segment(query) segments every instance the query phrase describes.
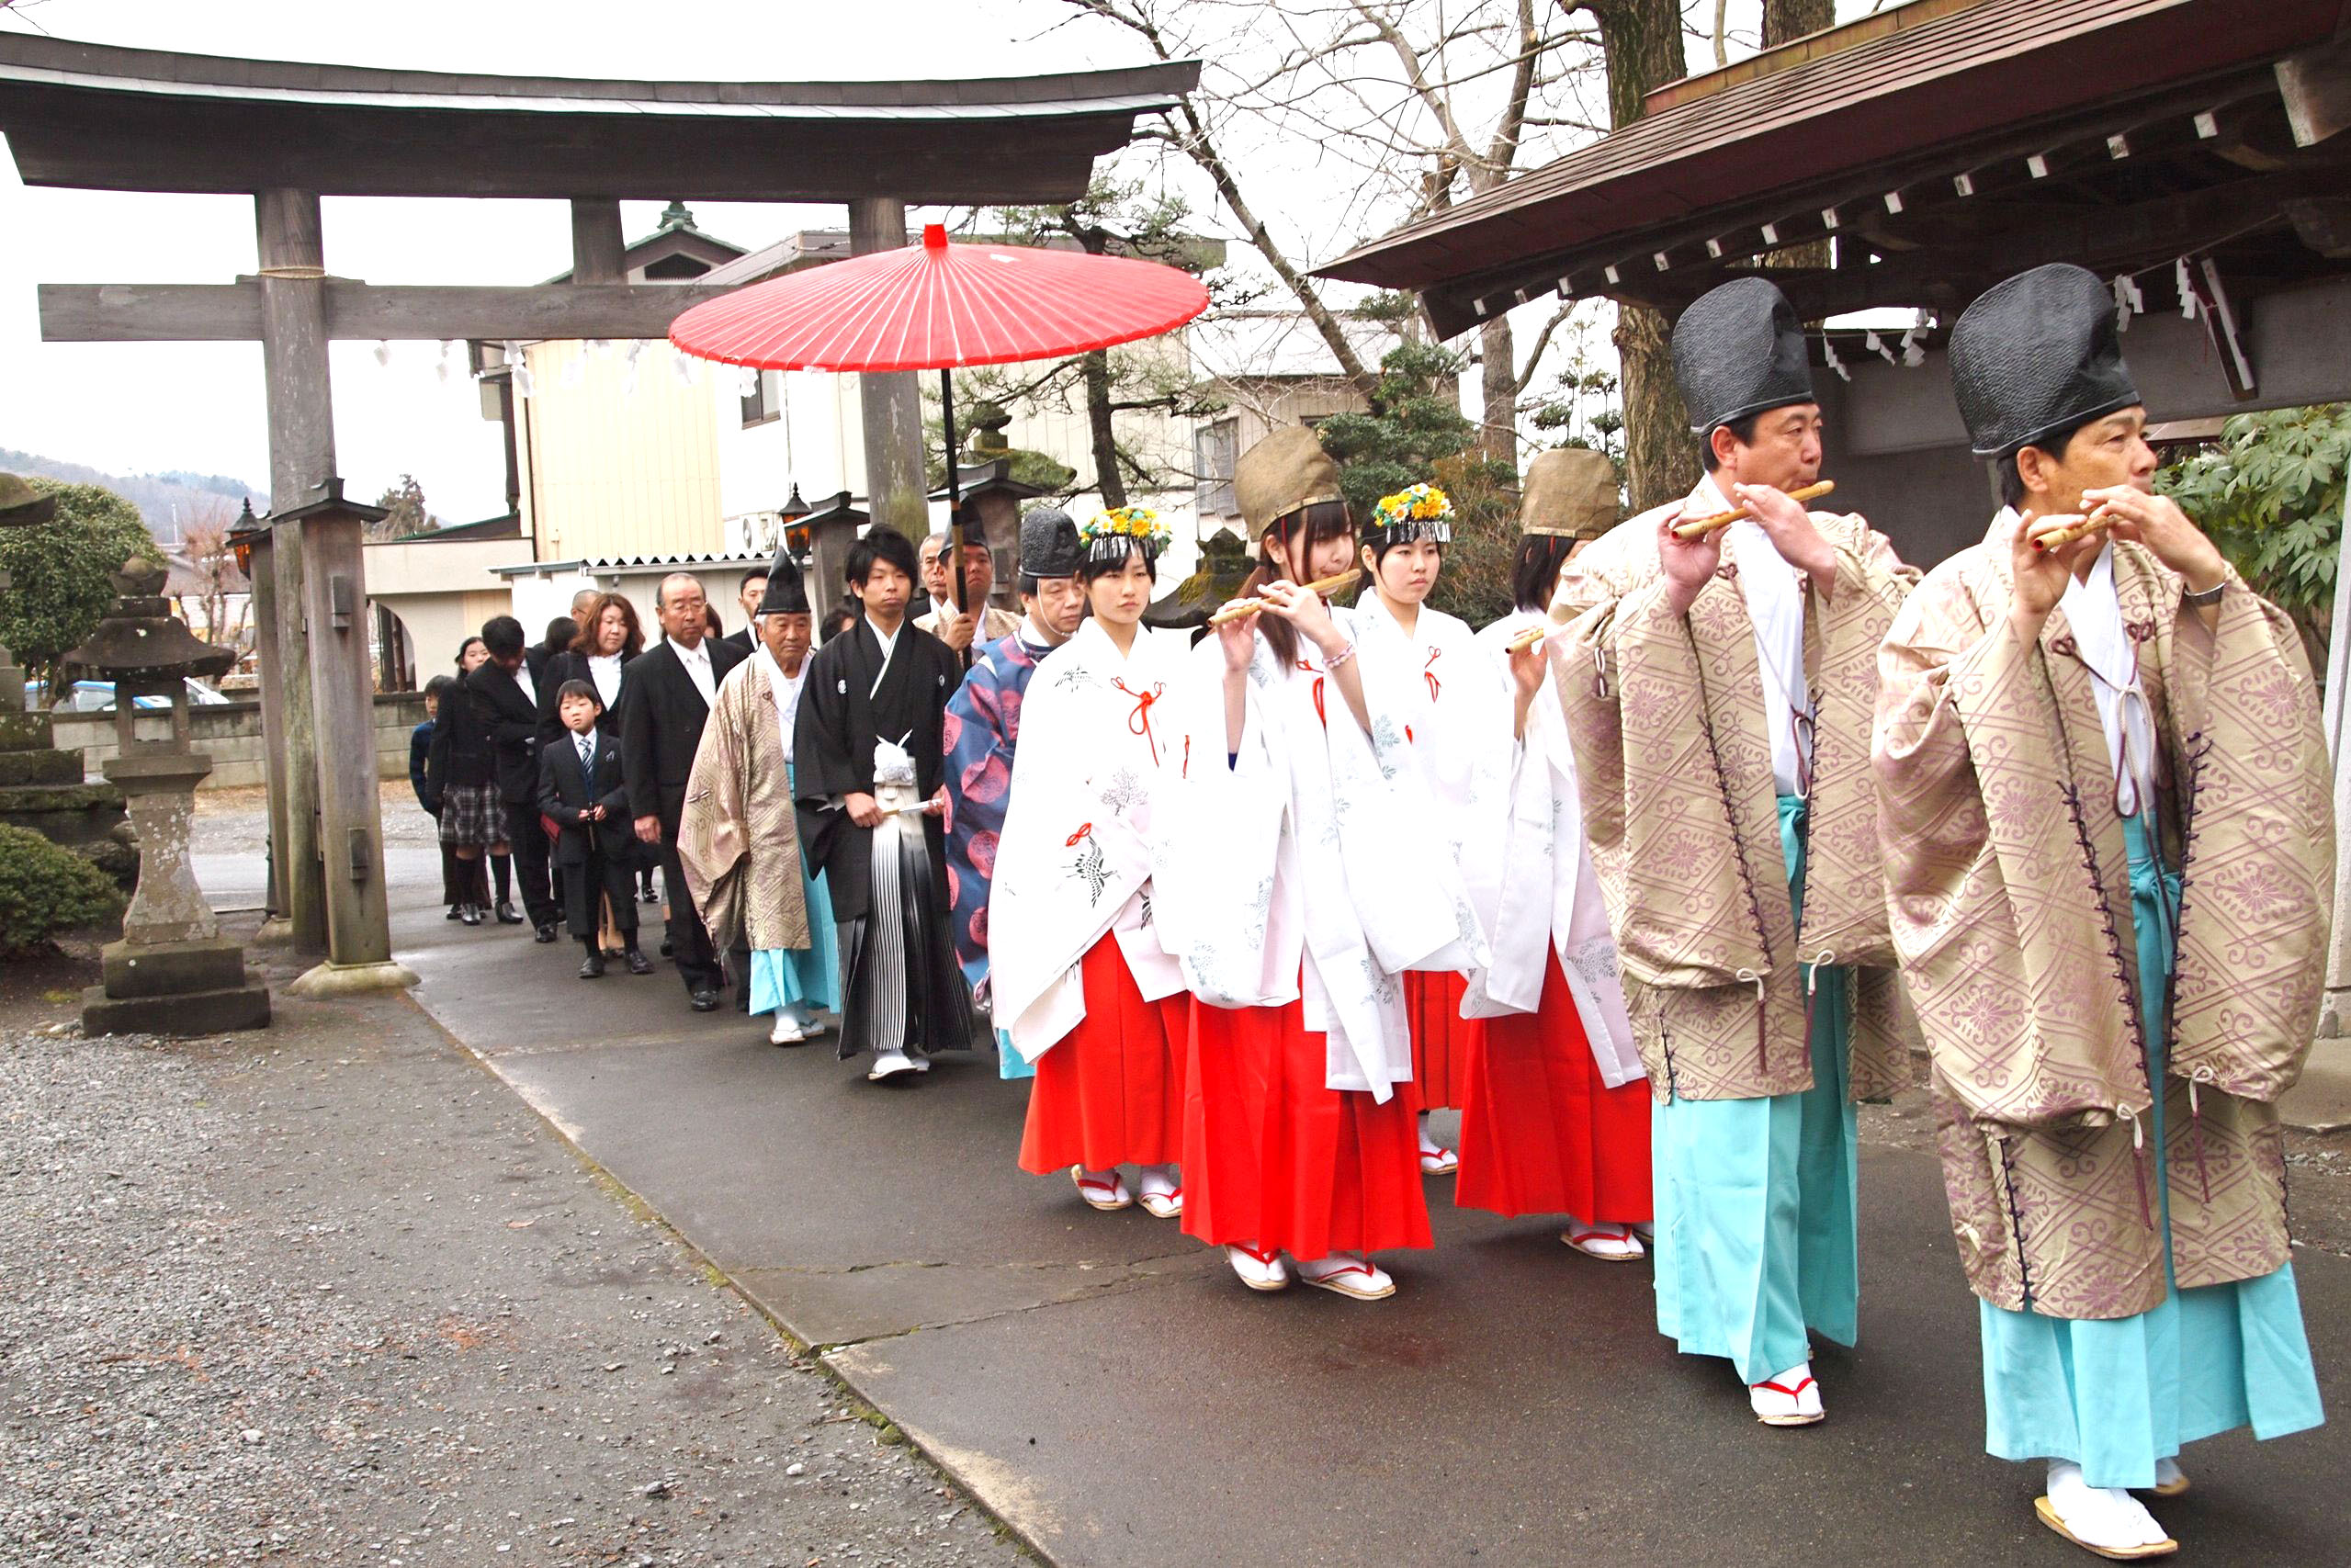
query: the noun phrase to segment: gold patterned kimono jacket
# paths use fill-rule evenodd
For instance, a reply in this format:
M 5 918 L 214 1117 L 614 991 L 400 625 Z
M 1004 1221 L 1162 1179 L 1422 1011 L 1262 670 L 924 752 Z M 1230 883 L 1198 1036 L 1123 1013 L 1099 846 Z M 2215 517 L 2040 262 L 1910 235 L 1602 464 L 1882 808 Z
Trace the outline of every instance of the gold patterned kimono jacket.
M 1681 513 L 1679 502 L 1627 520 L 1565 566 L 1550 615 L 1568 628 L 1552 642 L 1554 681 L 1573 743 L 1592 857 L 1613 925 L 1634 1032 L 1658 1100 L 1758 1098 L 1801 1092 L 1813 1086 L 1803 964 L 1818 964 L 1817 984 L 1852 986 L 1850 1096 L 1882 1100 L 1907 1082 L 1909 1061 L 1888 933 L 1868 750 L 1879 644 L 1916 575 L 1859 515 L 1811 514 L 1837 554 L 1834 592 L 1825 603 L 1809 586 L 1804 592 L 1803 672 L 1815 709 L 1803 930 L 1791 908 L 1755 629 L 1739 585 L 1734 540 L 1725 538 L 1720 570 L 1682 618 L 1670 612 L 1655 536 L 1661 519 Z
M 1906 988 L 1929 1043 L 1947 1194 L 1971 1288 L 1995 1305 L 2064 1318 L 2110 1319 L 2153 1310 L 2167 1292 L 2156 1180 L 2168 1184 L 2173 1268 L 2183 1289 L 2272 1273 L 2289 1258 L 2280 1137 L 2274 1101 L 2300 1076 L 2322 999 L 2334 863 L 2332 802 L 2318 695 L 2293 624 L 2230 573 L 2214 629 L 2182 602 L 2183 581 L 2138 544 L 2114 544 L 2113 584 L 2158 739 L 2157 813 L 2165 861 L 2183 876 L 2165 1083 L 2165 1149 L 2147 1150 L 2139 1119 L 2152 1106 L 2140 1008 L 2138 970 L 2126 842 L 2091 673 L 2075 650 L 2063 610 L 2052 611 L 2035 647 L 2019 646 L 2005 620 L 2014 590 L 2004 513 L 1992 537 L 1935 568 L 1914 594 L 1884 647 L 1875 752 L 1895 943 Z
M 763 659 L 754 654 L 729 671 L 719 686 L 695 758 L 681 821 L 679 854 L 691 892 L 718 953 L 728 952 L 740 932 L 752 950 L 806 949 L 810 945 L 798 834 L 781 724 Z

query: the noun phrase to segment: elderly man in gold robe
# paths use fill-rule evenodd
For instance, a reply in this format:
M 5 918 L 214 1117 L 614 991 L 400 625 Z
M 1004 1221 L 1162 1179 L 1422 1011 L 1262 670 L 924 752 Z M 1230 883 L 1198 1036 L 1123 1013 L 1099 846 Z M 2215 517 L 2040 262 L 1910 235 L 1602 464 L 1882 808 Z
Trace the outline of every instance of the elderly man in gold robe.
M 2177 505 L 2153 493 L 2144 410 L 2118 348 L 2111 293 L 2083 268 L 2049 265 L 1995 286 L 1960 316 L 1950 344 L 1953 385 L 1978 456 L 1992 457 L 2006 503 L 1983 539 L 1931 571 L 1902 611 L 1883 649 L 1875 750 L 1896 942 L 1905 983 L 1930 1043 L 1944 1176 L 1961 1258 L 1980 1306 L 1989 1452 L 2049 1464 L 2041 1521 L 2100 1556 L 2131 1560 L 2177 1549 L 2131 1491 L 2184 1492 L 2180 1446 L 2240 1426 L 2270 1438 L 2323 1419 L 2289 1253 L 2277 1099 L 2300 1075 L 2322 999 L 2334 836 L 2319 698 L 2292 621 L 2253 592 Z
M 748 948 L 749 974 L 740 976 L 752 1013 L 774 1012 L 771 1043 L 797 1045 L 820 1030 L 819 1010 L 839 1010 L 837 943 L 822 881 L 809 877 L 802 856 L 795 810 L 791 763 L 796 716 L 810 645 L 810 608 L 797 563 L 779 547 L 753 621 L 754 649 L 721 682 L 695 755 L 681 821 L 680 861 L 718 952 Z
M 1904 1076 L 1868 752 L 1877 647 L 1914 575 L 1860 516 L 1809 513 L 1788 495 L 1818 477 L 1822 428 L 1802 330 L 1775 286 L 1751 277 L 1715 288 L 1686 310 L 1672 333 L 1678 380 L 1710 468 L 1690 498 L 1628 520 L 1565 564 L 1553 605 L 1554 680 L 1572 740 L 1591 851 L 1616 940 L 1633 1031 L 1652 1088 L 1657 1324 L 1684 1353 L 1728 1358 L 1765 1424 L 1794 1427 L 1823 1419 L 1808 1331 L 1848 1346 L 1858 1337 L 1857 1099 L 1888 1095 Z M 1744 506 L 1752 518 L 1687 539 L 1674 525 Z

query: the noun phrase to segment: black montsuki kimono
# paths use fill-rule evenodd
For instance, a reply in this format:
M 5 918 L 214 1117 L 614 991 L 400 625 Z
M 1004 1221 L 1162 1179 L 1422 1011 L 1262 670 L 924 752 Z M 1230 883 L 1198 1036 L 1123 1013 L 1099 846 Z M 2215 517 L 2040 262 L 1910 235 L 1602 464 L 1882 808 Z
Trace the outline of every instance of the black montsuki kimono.
M 949 897 L 943 818 L 924 814 L 920 837 L 899 836 L 892 818 L 880 830 L 858 828 L 837 803 L 848 793 L 876 794 L 876 748 L 878 741 L 902 746 L 914 763 L 916 793 L 925 800 L 938 790 L 943 777 L 944 710 L 961 678 L 960 661 L 941 640 L 903 622 L 886 670 L 879 638 L 864 618 L 812 653 L 797 716 L 793 750 L 796 805 L 803 852 L 811 869 L 824 873 L 841 939 L 844 1010 L 841 1055 L 900 1047 L 924 1052 L 970 1048 L 969 1003 L 950 941 Z M 899 846 L 899 897 L 876 908 L 874 855 L 876 832 L 888 832 Z M 903 943 L 878 940 L 883 921 L 903 933 Z M 902 1007 L 894 995 L 900 985 L 906 992 Z

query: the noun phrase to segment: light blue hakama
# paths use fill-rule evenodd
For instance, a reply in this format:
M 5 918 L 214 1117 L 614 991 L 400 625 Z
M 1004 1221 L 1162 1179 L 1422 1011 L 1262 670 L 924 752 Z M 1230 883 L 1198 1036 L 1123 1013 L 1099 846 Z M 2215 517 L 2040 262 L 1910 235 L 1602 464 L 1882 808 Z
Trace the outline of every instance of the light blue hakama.
M 804 856 L 800 865 L 810 943 L 808 948 L 754 950 L 751 953 L 750 1011 L 754 1014 L 773 1012 L 780 1006 L 840 1013 L 842 1007 L 838 933 L 824 874 L 808 874 Z M 791 780 L 791 764 L 786 762 L 787 787 Z
M 1810 1039 L 1814 1085 L 1800 1093 L 1761 1098 L 1695 1100 L 1676 1098 L 1653 1106 L 1656 1216 L 1655 1267 L 1658 1327 L 1683 1353 L 1727 1357 L 1744 1382 L 1758 1382 L 1810 1359 L 1808 1329 L 1849 1347 L 1858 1331 L 1858 1120 L 1847 1095 L 1850 1020 L 1849 990 L 1831 972 L 1812 996 Z M 1778 815 L 1792 903 L 1801 918 L 1804 868 L 1803 802 L 1782 795 Z
M 2092 1487 L 2152 1488 L 2157 1459 L 2176 1457 L 2184 1444 L 2248 1425 L 2259 1439 L 2318 1427 L 2323 1416 L 2290 1262 L 2268 1276 L 2182 1291 L 2174 1278 L 2167 1299 L 2147 1313 L 2112 1320 L 2066 1320 L 1979 1302 L 1987 1419 L 1987 1452 L 2012 1461 L 2054 1458 L 2076 1461 Z M 2179 878 L 2160 869 L 2144 818 L 2125 820 L 2150 1082 L 2163 1084 L 2165 1063 L 2165 984 L 2175 960 Z M 2157 1093 L 2147 1133 L 2153 1149 L 2165 1148 L 2163 1098 Z M 2166 1273 L 2170 1271 L 2167 1183 L 2164 1198 Z

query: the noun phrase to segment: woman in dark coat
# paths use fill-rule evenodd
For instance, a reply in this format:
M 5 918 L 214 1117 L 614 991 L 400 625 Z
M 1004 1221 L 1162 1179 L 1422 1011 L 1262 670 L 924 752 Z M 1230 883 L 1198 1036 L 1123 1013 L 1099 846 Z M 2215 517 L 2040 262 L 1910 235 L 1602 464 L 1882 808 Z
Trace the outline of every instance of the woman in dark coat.
M 468 925 L 480 925 L 490 909 L 489 889 L 480 866 L 485 852 L 503 860 L 508 854 L 504 817 L 496 781 L 493 751 L 486 728 L 461 683 L 444 694 L 427 759 L 427 779 L 437 810 L 440 842 L 462 865 L 465 897 L 458 901 L 458 918 Z M 457 662 L 461 676 L 486 661 L 488 652 L 480 637 L 469 637 L 461 644 Z

